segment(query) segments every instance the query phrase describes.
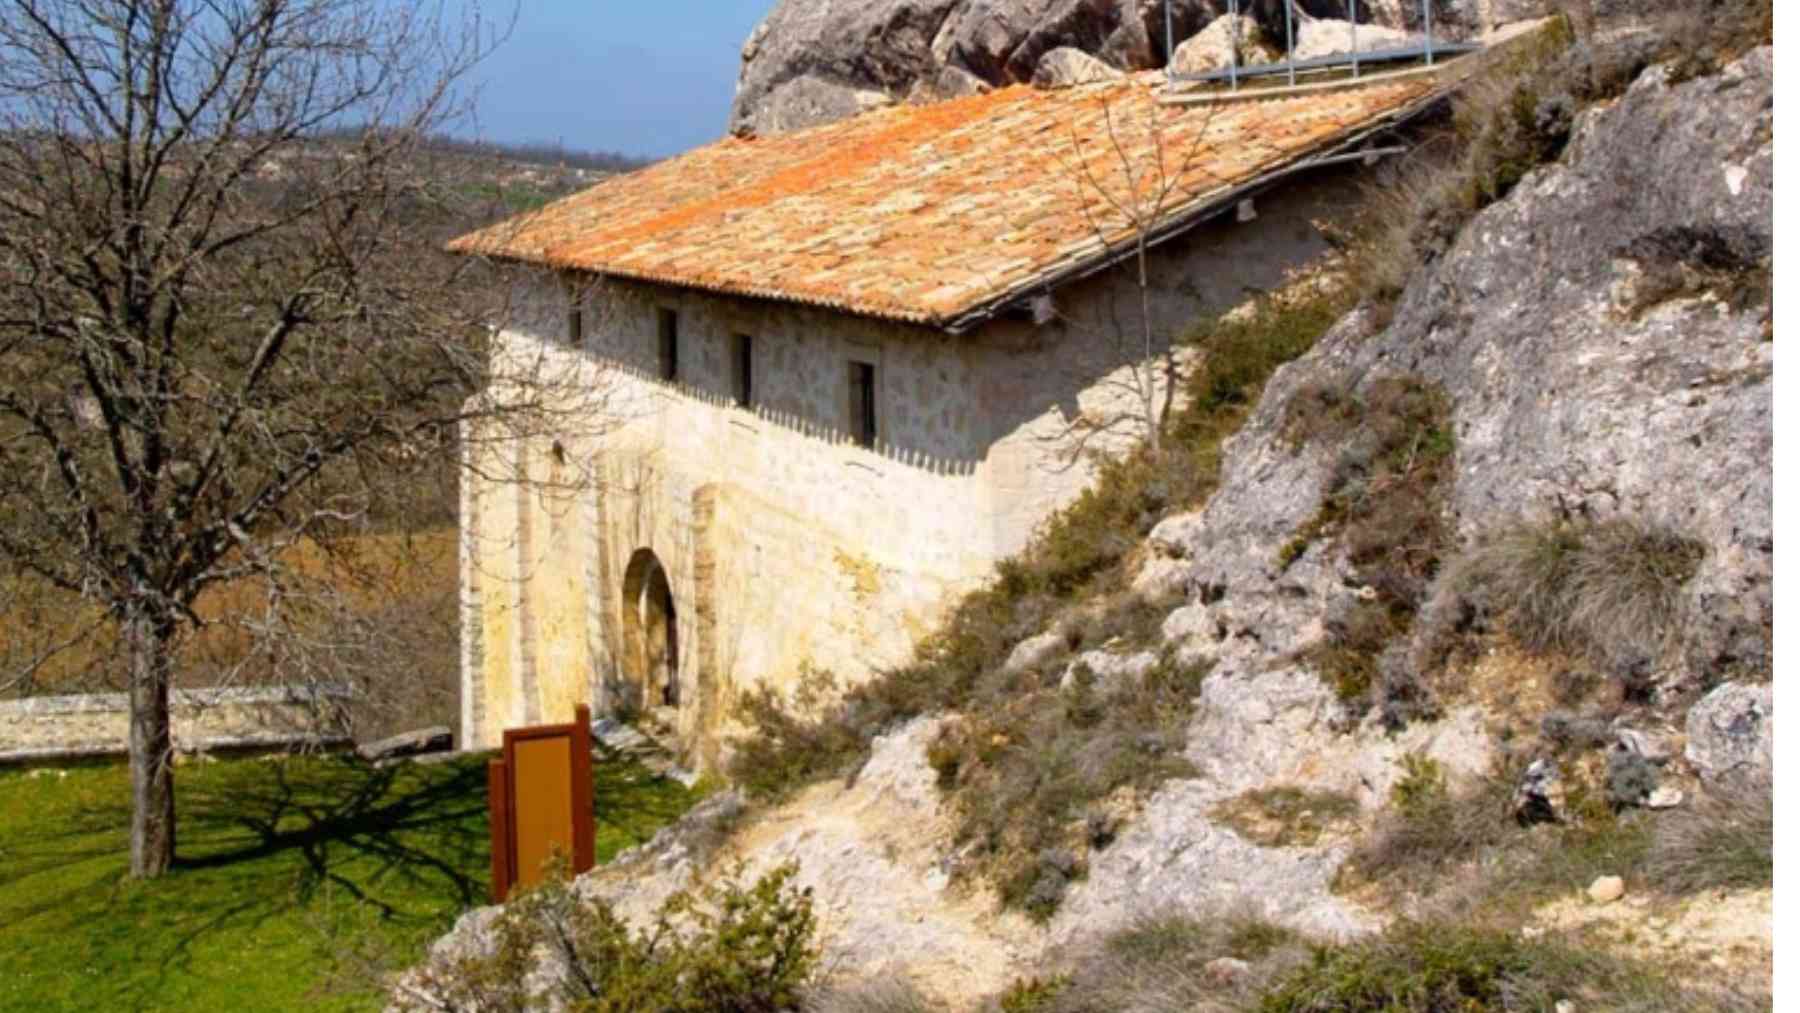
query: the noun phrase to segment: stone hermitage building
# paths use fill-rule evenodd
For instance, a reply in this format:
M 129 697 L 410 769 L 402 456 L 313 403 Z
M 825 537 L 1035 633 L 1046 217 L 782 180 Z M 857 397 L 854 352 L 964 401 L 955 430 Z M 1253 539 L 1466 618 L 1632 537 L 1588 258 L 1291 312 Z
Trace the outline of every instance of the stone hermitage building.
M 788 690 L 810 666 L 849 684 L 905 659 L 916 640 L 1092 478 L 1087 462 L 1071 464 L 1072 421 L 1120 408 L 1119 384 L 1145 356 L 1144 310 L 1156 353 L 1200 315 L 1223 313 L 1330 251 L 1321 228 L 1349 210 L 1359 164 L 1374 160 L 1379 137 L 1440 97 L 1442 83 L 1423 76 L 1182 107 L 1158 102 L 1159 74 L 1049 90 L 1016 87 L 930 105 L 896 106 L 788 135 L 723 139 L 456 241 L 450 249 L 536 268 L 499 336 L 498 358 L 563 359 L 605 387 L 605 419 L 590 432 L 482 445 L 488 459 L 462 490 L 463 745 L 496 745 L 504 727 L 564 719 L 576 704 L 649 711 L 670 726 L 688 763 L 715 764 L 738 692 L 761 683 Z M 1147 293 L 1139 290 L 1135 251 L 1140 234 L 1151 244 Z

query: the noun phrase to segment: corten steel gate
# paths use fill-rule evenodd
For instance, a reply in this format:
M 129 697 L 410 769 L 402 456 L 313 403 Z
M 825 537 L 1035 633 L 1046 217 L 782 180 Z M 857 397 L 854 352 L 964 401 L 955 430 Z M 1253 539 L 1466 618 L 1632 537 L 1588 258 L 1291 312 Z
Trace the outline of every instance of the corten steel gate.
M 515 886 L 531 886 L 542 880 L 545 863 L 556 853 L 569 859 L 573 875 L 590 870 L 594 866 L 595 834 L 589 707 L 577 706 L 574 724 L 537 726 L 504 731 L 503 756 L 489 763 L 489 795 L 493 899 L 502 903 Z

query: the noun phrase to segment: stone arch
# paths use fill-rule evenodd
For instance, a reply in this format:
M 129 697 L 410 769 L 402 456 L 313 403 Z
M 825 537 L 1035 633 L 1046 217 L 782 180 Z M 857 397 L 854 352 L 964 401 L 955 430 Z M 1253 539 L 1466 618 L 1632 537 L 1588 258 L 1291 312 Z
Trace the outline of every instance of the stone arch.
M 626 568 L 623 584 L 623 672 L 633 705 L 644 708 L 679 707 L 681 702 L 679 617 L 667 571 L 652 549 L 642 548 L 633 554 Z

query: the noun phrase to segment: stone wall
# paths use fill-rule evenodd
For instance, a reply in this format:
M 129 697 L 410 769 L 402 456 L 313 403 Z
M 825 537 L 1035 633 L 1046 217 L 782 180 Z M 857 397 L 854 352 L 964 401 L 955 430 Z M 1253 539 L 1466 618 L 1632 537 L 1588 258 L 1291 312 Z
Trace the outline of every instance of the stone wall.
M 341 709 L 349 697 L 346 690 L 277 687 L 174 691 L 171 701 L 174 746 L 181 752 L 276 750 L 305 747 L 339 748 L 350 743 Z M 127 749 L 129 704 L 125 693 L 36 697 L 0 702 L 0 764 L 38 762 L 125 755 Z
M 657 706 L 644 683 L 662 639 L 645 635 L 638 571 L 652 558 L 666 574 L 673 599 L 679 702 L 669 716 L 692 763 L 710 763 L 738 691 L 762 683 L 789 690 L 809 667 L 832 673 L 845 685 L 903 661 L 956 596 L 987 579 L 995 562 L 1020 550 L 1040 523 L 1090 483 L 1093 463 L 1073 456 L 1072 422 L 1119 413 L 1134 401 L 1127 364 L 1144 353 L 1142 314 L 1132 269 L 1118 267 L 1049 294 L 1052 320 L 1013 314 L 961 336 L 812 308 L 617 282 L 590 284 L 581 293 L 583 338 L 569 343 L 569 281 L 543 275 L 519 292 L 511 326 L 501 333 L 502 361 L 559 380 L 591 402 L 578 425 L 525 438 L 469 441 L 476 473 L 464 491 L 464 744 L 495 745 L 505 727 L 566 720 L 576 704 Z M 1330 172 L 1286 187 L 1250 221 L 1222 218 L 1152 252 L 1150 322 L 1155 351 L 1204 314 L 1224 312 L 1329 252 L 1320 226 L 1353 205 L 1354 176 Z M 848 363 L 854 359 L 876 365 L 879 441 L 866 449 L 849 438 Z M 733 338 L 752 335 L 753 406 L 734 403 Z M 680 368 L 676 383 L 659 379 L 659 320 L 670 312 L 677 321 Z M 1128 423 L 1106 444 L 1116 449 L 1137 433 Z

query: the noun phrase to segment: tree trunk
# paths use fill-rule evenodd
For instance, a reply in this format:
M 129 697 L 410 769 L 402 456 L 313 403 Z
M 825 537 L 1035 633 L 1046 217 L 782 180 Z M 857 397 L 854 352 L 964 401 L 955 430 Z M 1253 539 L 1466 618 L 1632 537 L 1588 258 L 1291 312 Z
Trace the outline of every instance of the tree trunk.
M 149 617 L 129 619 L 126 631 L 130 654 L 130 714 L 129 747 L 133 803 L 131 830 L 131 875 L 140 878 L 153 878 L 168 872 L 174 857 L 176 838 L 170 700 L 172 624 Z

